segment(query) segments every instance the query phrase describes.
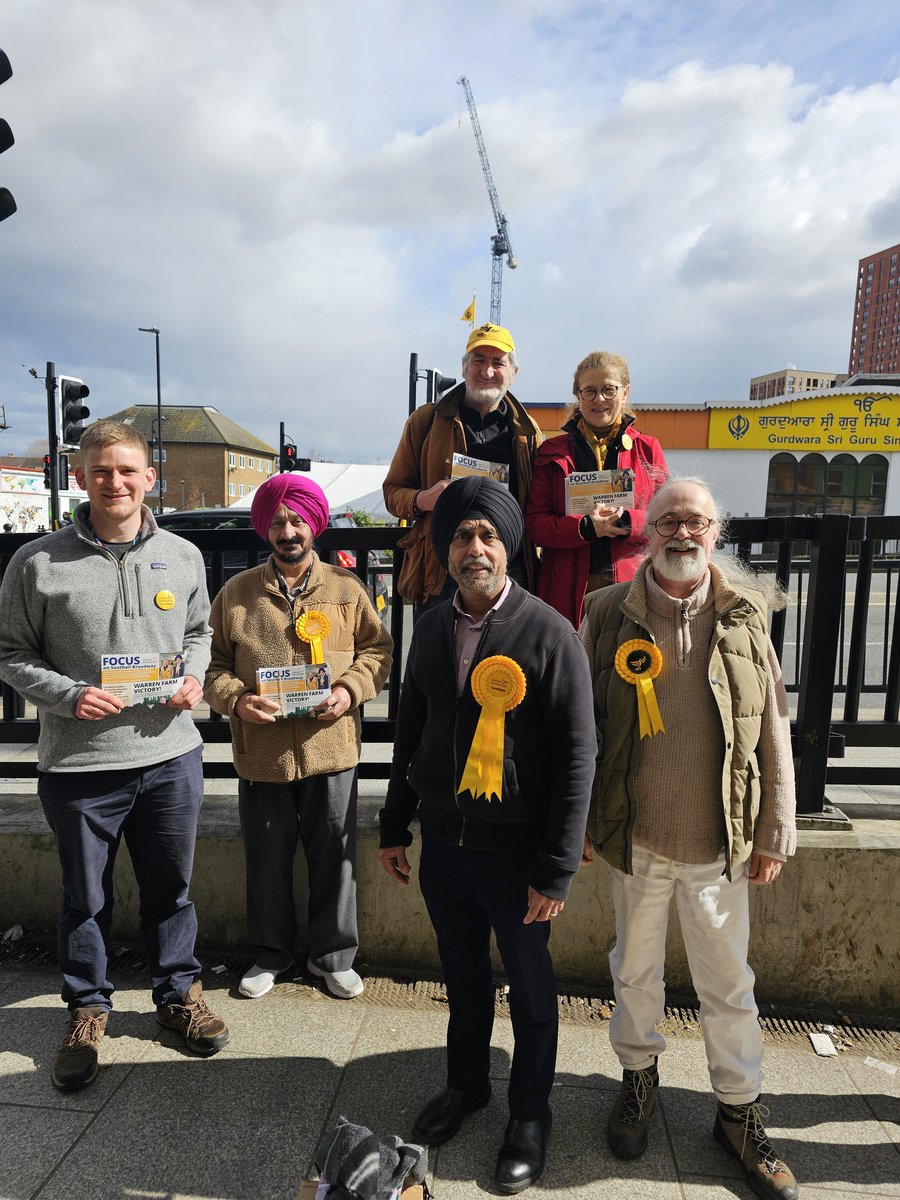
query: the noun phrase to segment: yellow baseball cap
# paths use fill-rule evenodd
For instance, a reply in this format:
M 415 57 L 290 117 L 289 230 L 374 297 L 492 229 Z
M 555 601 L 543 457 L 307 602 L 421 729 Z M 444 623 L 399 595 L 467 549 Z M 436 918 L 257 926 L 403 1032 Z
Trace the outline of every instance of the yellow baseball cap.
M 496 348 L 506 353 L 511 353 L 515 351 L 515 345 L 511 334 L 507 329 L 488 323 L 474 330 L 467 341 L 466 353 L 482 345 L 488 345 Z

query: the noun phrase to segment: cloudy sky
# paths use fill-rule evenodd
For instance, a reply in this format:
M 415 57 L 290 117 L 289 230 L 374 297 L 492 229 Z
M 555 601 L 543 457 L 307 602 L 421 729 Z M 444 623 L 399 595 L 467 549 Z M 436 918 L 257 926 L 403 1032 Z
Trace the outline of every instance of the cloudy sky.
M 794 363 L 805 369 L 846 370 L 857 259 L 900 240 L 900 7 L 880 1 L 609 0 L 605 3 L 555 0 L 134 0 L 3 0 L 0 39 L 15 74 L 0 90 L 0 112 L 11 124 L 17 144 L 0 158 L 0 182 L 14 193 L 20 211 L 0 226 L 0 397 L 8 424 L 0 450 L 18 453 L 47 431 L 45 393 L 24 369 L 51 361 L 89 383 L 94 416 L 134 403 L 155 403 L 154 340 L 137 326 L 161 328 L 163 403 L 213 405 L 273 444 L 282 419 L 304 453 L 337 460 L 374 461 L 391 457 L 407 407 L 408 358 L 456 375 L 467 329 L 458 318 L 476 291 L 479 322 L 489 319 L 491 213 L 459 77 L 468 74 L 519 267 L 504 273 L 502 322 L 512 328 L 522 364 L 515 391 L 526 402 L 566 398 L 575 362 L 592 349 L 612 348 L 629 357 L 637 402 L 743 400 L 750 376 Z

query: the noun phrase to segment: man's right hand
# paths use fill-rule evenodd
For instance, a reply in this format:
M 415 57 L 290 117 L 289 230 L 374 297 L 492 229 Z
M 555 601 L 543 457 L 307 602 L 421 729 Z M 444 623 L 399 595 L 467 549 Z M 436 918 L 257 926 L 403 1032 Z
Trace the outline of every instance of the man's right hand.
M 451 479 L 447 478 L 439 481 L 430 488 L 426 490 L 419 491 L 416 495 L 414 503 L 420 511 L 425 512 L 433 510 L 437 501 L 444 490 L 449 486 Z
M 86 686 L 76 702 L 75 713 L 76 718 L 83 720 L 100 720 L 124 710 L 125 704 L 121 699 L 109 692 L 93 686 Z
M 281 710 L 278 702 L 251 692 L 241 694 L 235 705 L 234 712 L 239 718 L 250 723 L 265 724 L 276 722 L 276 714 Z
M 408 885 L 411 868 L 406 856 L 405 847 L 401 846 L 379 849 L 379 858 L 386 871 L 397 884 Z

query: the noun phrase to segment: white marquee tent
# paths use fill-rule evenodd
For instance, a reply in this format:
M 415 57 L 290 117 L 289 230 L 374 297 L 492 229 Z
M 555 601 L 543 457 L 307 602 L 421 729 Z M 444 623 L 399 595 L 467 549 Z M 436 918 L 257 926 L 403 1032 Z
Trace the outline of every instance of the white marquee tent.
M 393 524 L 395 520 L 384 507 L 382 484 L 388 469 L 388 465 L 348 464 L 314 461 L 308 474 L 325 492 L 332 513 L 359 510 L 369 513 L 376 521 Z M 229 507 L 247 509 L 253 499 L 251 494 L 235 500 Z

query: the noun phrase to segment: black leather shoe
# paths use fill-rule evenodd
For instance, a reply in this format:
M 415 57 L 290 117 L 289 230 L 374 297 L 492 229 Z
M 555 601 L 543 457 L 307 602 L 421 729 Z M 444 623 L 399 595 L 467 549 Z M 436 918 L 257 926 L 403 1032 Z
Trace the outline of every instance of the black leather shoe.
M 528 1188 L 539 1179 L 544 1169 L 547 1145 L 552 1125 L 552 1114 L 549 1108 L 543 1118 L 527 1121 L 510 1118 L 498 1156 L 494 1181 L 501 1192 L 515 1194 Z
M 490 1083 L 482 1089 L 470 1090 L 447 1088 L 429 1101 L 416 1117 L 412 1131 L 412 1141 L 433 1146 L 442 1145 L 456 1134 L 467 1116 L 482 1108 L 489 1102 L 491 1095 Z

